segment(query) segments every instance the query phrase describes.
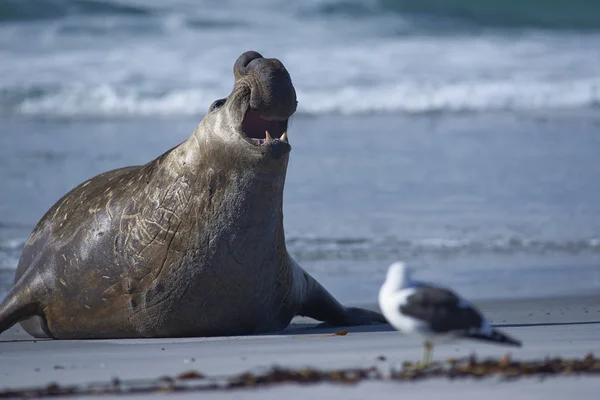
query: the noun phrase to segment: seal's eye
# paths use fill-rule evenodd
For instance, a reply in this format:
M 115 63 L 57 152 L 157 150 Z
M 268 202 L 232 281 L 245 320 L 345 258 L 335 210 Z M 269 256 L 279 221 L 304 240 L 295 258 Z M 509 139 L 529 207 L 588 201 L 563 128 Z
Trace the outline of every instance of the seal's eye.
M 209 111 L 213 111 L 221 107 L 226 102 L 227 98 L 223 98 L 221 99 L 215 100 L 211 105 L 209 109 L 211 110 Z

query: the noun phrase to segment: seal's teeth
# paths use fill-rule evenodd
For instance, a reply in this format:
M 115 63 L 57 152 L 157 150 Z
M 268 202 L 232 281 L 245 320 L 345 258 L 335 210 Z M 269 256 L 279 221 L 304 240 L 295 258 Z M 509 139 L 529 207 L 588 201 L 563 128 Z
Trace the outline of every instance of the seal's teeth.
M 286 131 L 284 131 L 280 138 L 281 141 L 286 142 L 287 142 L 287 135 Z
M 266 139 L 267 142 L 271 142 L 272 140 L 272 138 L 269 132 L 266 129 L 265 133 Z

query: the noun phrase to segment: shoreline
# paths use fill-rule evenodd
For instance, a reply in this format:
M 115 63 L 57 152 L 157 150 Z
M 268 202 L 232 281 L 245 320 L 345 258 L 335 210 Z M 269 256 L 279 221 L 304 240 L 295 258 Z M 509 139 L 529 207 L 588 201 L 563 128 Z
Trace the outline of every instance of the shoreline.
M 34 340 L 14 327 L 0 336 L 0 389 L 4 390 L 47 385 L 53 383 L 64 385 L 134 379 L 156 379 L 162 376 L 174 376 L 192 370 L 207 376 L 229 376 L 250 371 L 264 371 L 270 367 L 333 369 L 379 367 L 384 370 L 407 361 L 419 361 L 422 353 L 422 344 L 419 338 L 400 334 L 387 325 L 348 327 L 346 335 L 334 335 L 343 328 L 320 328 L 312 319 L 296 317 L 287 329 L 279 333 L 233 337 L 158 339 L 61 340 Z M 600 348 L 600 295 L 521 300 L 509 299 L 474 303 L 493 320 L 494 325 L 524 341 L 524 347 L 518 349 L 472 341 L 462 341 L 435 346 L 433 356 L 436 361 L 465 357 L 475 354 L 480 358 L 500 358 L 509 352 L 514 360 L 539 360 L 547 357 L 582 358 Z M 320 383 L 300 389 L 293 384 L 285 383 L 269 389 L 241 389 L 236 392 L 242 395 L 251 394 L 289 395 L 293 398 L 300 398 L 301 394 L 324 393 L 334 390 L 331 383 Z M 487 391 L 496 384 L 494 379 L 479 381 L 468 380 L 458 383 L 426 380 L 402 387 L 408 392 L 435 390 L 450 384 L 459 388 L 478 388 Z M 368 391 L 378 394 L 389 390 L 393 383 L 383 382 L 362 382 L 344 389 L 351 393 Z M 580 377 L 578 386 L 571 393 L 583 394 L 598 382 L 598 377 Z M 570 377 L 545 380 L 549 386 L 558 386 Z M 512 386 L 529 386 L 534 378 L 515 381 Z M 188 392 L 176 396 L 192 396 L 196 392 Z M 456 397 L 463 389 L 452 393 Z

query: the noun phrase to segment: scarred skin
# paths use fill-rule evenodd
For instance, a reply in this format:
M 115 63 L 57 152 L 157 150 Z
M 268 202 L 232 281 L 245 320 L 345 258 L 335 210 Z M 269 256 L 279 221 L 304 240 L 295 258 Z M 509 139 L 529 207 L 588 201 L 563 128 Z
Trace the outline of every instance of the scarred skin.
M 288 119 L 296 110 L 296 94 L 287 70 L 278 60 L 264 58 L 256 52 L 246 52 L 239 57 L 234 66 L 235 84 L 230 96 L 214 103 L 191 136 L 184 142 L 144 165 L 123 168 L 103 173 L 79 185 L 57 202 L 38 223 L 25 246 L 16 273 L 14 286 L 0 306 L 0 333 L 19 321 L 32 336 L 61 339 L 78 338 L 121 338 L 236 335 L 278 331 L 286 327 L 295 315 L 305 315 L 337 326 L 386 322 L 379 313 L 340 305 L 320 284 L 298 266 L 286 250 L 282 209 L 284 182 L 291 147 L 284 136 Z M 274 139 L 266 143 L 264 130 L 269 130 Z

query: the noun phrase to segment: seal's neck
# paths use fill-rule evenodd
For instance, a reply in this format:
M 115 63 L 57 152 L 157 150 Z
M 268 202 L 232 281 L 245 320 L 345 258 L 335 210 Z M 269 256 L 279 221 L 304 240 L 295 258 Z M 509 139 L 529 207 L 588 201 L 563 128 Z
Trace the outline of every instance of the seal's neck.
M 249 157 L 244 154 L 243 150 L 217 139 L 194 134 L 187 140 L 171 152 L 169 162 L 177 168 L 179 176 L 185 176 L 190 183 L 196 187 L 195 193 L 201 193 L 199 200 L 203 208 L 208 208 L 223 218 L 228 218 L 241 226 L 249 227 L 254 226 L 263 227 L 267 226 L 271 229 L 260 229 L 264 232 L 268 232 L 276 237 L 265 238 L 261 240 L 279 240 L 276 238 L 283 235 L 283 221 L 282 210 L 283 194 L 287 165 L 287 156 L 279 160 L 263 160 L 256 157 Z

